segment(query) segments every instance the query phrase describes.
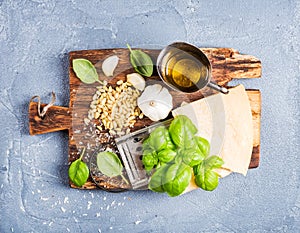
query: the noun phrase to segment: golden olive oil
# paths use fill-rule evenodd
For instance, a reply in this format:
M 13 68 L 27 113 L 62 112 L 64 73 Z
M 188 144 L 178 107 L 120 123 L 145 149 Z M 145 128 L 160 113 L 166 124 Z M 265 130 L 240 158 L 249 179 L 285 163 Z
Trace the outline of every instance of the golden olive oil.
M 209 81 L 209 74 L 208 65 L 201 62 L 201 57 L 197 54 L 190 51 L 186 51 L 173 47 L 169 47 L 168 51 L 163 58 L 160 65 L 161 74 L 164 81 L 175 88 L 181 91 L 186 92 L 193 92 L 199 90 L 205 86 L 206 86 Z

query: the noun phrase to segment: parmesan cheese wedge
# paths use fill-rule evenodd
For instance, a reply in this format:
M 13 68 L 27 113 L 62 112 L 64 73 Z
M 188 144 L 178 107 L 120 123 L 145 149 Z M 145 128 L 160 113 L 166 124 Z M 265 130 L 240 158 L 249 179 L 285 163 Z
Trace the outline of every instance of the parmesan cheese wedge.
M 224 164 L 221 169 L 216 170 L 221 177 L 228 176 L 232 171 L 246 175 L 250 163 L 253 146 L 253 133 L 252 116 L 250 104 L 247 94 L 243 85 L 239 85 L 230 89 L 229 94 L 225 95 L 220 93 L 193 102 L 182 106 L 172 111 L 173 116 L 182 115 L 189 117 L 198 129 L 198 133 L 197 135 L 205 138 L 210 141 L 211 147 L 210 154 L 219 156 L 224 160 Z M 186 191 L 189 191 L 197 187 L 193 180 Z

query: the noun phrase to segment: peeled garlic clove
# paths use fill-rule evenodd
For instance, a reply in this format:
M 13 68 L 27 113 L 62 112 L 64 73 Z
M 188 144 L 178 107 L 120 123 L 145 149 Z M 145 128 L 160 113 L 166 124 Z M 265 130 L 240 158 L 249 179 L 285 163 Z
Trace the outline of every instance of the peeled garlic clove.
M 112 55 L 114 56 L 111 56 L 105 59 L 102 64 L 102 70 L 105 75 L 106 76 L 108 77 L 113 76 L 113 73 L 118 64 L 119 60 L 118 56 L 116 55 Z
M 144 115 L 151 119 L 153 121 L 157 121 L 166 118 L 172 109 L 173 107 L 172 101 L 172 97 L 168 90 L 160 85 L 159 84 L 155 84 L 153 85 L 147 86 L 142 94 L 138 99 L 137 104 L 138 102 L 138 107 L 140 108 Z
M 146 86 L 144 78 L 139 74 L 137 73 L 131 73 L 126 76 L 127 78 L 127 82 L 131 83 L 135 88 L 141 91 L 143 91 L 145 88 L 145 84 Z

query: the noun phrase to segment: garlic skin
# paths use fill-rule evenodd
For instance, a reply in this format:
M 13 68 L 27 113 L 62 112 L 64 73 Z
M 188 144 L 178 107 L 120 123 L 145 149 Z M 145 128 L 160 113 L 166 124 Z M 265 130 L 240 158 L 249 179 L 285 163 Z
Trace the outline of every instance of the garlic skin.
M 112 55 L 114 56 L 111 56 L 105 59 L 102 64 L 102 70 L 106 77 L 110 77 L 113 76 L 113 73 L 118 64 L 119 60 L 119 57 L 116 55 Z
M 151 119 L 153 121 L 158 121 L 167 117 L 173 107 L 172 101 L 172 97 L 168 90 L 160 85 L 159 84 L 155 84 L 153 85 L 147 86 L 141 96 L 140 96 L 137 101 L 139 109 L 140 108 L 144 115 Z
M 145 88 L 146 83 L 144 79 L 140 74 L 136 73 L 131 73 L 126 76 L 127 78 L 127 82 L 131 83 L 135 88 L 141 91 L 143 91 Z

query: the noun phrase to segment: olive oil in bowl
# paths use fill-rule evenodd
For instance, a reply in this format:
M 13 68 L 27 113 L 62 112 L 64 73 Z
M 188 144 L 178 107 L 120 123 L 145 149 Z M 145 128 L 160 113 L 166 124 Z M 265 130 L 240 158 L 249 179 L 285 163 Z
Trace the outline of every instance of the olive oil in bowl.
M 177 54 L 171 57 L 167 62 L 165 68 L 165 78 L 164 76 L 165 81 L 171 84 L 181 91 L 186 92 L 192 92 L 196 91 L 200 89 L 207 84 L 208 70 L 204 65 L 192 56 L 183 52 L 182 54 Z
M 211 82 L 211 65 L 208 59 L 204 53 L 198 48 L 190 44 L 183 42 L 178 42 L 170 45 L 163 49 L 160 53 L 157 59 L 156 67 L 159 75 L 162 80 L 168 85 L 172 88 L 179 91 L 190 93 L 195 92 L 207 86 L 217 90 L 223 93 L 227 93 L 228 91 L 226 88 L 218 86 L 217 84 Z

